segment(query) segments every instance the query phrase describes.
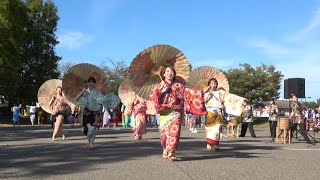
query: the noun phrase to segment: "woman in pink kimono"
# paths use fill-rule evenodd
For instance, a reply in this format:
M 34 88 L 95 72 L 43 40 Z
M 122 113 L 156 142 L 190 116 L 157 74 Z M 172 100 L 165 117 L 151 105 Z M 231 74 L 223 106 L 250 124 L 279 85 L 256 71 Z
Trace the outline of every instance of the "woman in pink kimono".
M 183 106 L 189 98 L 186 98 L 186 94 L 190 94 L 186 88 L 179 82 L 175 81 L 176 73 L 173 67 L 166 67 L 161 71 L 160 76 L 163 81 L 155 87 L 155 88 L 151 93 L 150 97 L 154 104 L 157 111 L 160 115 L 160 124 L 159 128 L 160 132 L 160 141 L 163 148 L 163 157 L 172 160 L 177 160 L 175 153 L 179 142 L 181 129 L 181 122 L 182 116 Z M 200 108 L 199 112 L 190 112 L 196 114 L 206 114 L 204 103 L 198 104 L 199 106 L 203 105 L 204 108 Z M 202 93 L 202 91 L 199 92 Z
M 135 140 L 138 140 L 142 138 L 142 135 L 146 133 L 146 112 L 147 108 L 146 104 L 146 100 L 142 98 L 137 96 L 133 104 L 133 112 L 135 123 L 133 130 L 134 133 L 133 134 L 135 138 Z

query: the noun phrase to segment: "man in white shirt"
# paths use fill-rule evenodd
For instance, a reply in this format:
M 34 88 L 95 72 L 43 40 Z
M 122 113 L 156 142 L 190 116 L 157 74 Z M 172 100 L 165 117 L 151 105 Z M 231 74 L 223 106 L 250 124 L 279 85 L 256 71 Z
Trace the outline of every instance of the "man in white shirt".
M 94 139 L 95 141 L 96 133 L 96 128 L 98 128 L 101 121 L 101 119 L 100 112 L 102 115 L 102 110 L 103 106 L 107 108 L 110 108 L 108 104 L 108 97 L 103 95 L 99 90 L 95 89 L 96 82 L 95 78 L 91 77 L 87 80 L 87 82 L 88 88 L 84 88 L 78 95 L 76 98 L 76 101 L 79 101 L 80 106 L 84 109 L 83 121 L 84 131 L 85 135 L 87 135 L 88 141 L 88 147 L 92 150 L 94 149 L 93 144 Z

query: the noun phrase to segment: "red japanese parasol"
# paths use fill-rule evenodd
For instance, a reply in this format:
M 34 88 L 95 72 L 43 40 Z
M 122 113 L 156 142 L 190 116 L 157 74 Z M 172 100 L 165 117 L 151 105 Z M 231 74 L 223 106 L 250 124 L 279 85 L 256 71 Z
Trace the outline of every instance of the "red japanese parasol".
M 67 72 L 62 81 L 62 85 L 65 95 L 70 102 L 76 103 L 75 100 L 76 96 L 80 93 L 82 89 L 87 87 L 87 81 L 90 77 L 94 77 L 96 80 L 96 86 L 95 84 L 96 89 L 100 91 L 101 93 L 105 95 L 108 91 L 108 85 L 106 81 L 106 77 L 104 72 L 101 69 L 94 65 L 86 63 L 81 63 L 83 64 L 78 64 L 69 68 Z
M 122 103 L 126 106 L 131 105 L 134 101 L 136 97 L 136 94 L 132 89 L 128 79 L 125 79 L 121 84 L 119 87 L 118 93 Z
M 228 81 L 225 75 L 218 69 L 208 66 L 201 66 L 197 68 L 192 70 L 190 74 L 189 78 L 187 82 L 186 87 L 196 89 L 201 90 L 208 86 L 208 82 L 210 78 L 214 78 L 217 79 L 218 83 L 218 85 L 217 89 L 222 89 L 228 92 L 229 90 L 229 86 Z
M 38 96 L 37 94 L 38 100 L 38 102 L 41 108 L 48 113 L 52 114 L 49 107 L 49 101 L 51 100 L 52 96 L 56 95 L 56 90 L 58 86 L 62 87 L 62 80 L 58 79 L 51 79 L 49 80 L 48 80 L 41 85 L 38 91 Z
M 132 105 L 135 100 L 137 96 L 135 92 L 132 89 L 128 79 L 125 79 L 121 84 L 119 87 L 119 89 L 118 93 L 122 103 L 126 106 L 125 113 L 126 114 L 130 114 L 132 107 Z M 147 109 L 146 113 L 148 114 L 155 115 L 156 113 L 156 112 L 153 101 L 148 100 L 146 101 Z
M 156 45 L 151 47 L 147 48 L 138 54 L 133 60 L 129 68 L 129 81 L 131 85 L 133 91 L 139 96 L 143 98 L 148 100 L 151 91 L 155 86 L 157 84 L 161 82 L 160 73 L 163 68 L 167 66 L 172 66 L 176 71 L 176 79 L 183 82 L 187 81 L 191 67 L 189 62 L 185 55 L 178 49 L 174 47 L 167 45 Z

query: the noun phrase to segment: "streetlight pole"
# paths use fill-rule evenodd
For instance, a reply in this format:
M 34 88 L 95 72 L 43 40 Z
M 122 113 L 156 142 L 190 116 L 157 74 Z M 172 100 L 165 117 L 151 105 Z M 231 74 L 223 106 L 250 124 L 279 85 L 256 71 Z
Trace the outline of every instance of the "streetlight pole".
M 307 102 L 306 99 L 308 98 L 312 98 L 310 97 L 305 97 L 305 103 Z
M 307 98 L 312 98 L 310 97 L 305 97 L 304 107 L 305 106 L 306 107 L 307 106 L 306 101 L 307 103 Z

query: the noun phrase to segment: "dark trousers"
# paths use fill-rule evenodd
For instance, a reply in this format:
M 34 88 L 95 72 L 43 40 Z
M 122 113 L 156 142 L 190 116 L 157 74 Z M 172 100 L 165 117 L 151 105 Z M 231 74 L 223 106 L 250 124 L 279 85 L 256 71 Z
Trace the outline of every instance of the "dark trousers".
M 269 121 L 270 130 L 271 138 L 274 139 L 276 138 L 276 133 L 277 121 Z
M 94 112 L 91 112 L 91 113 L 87 115 L 88 114 L 84 113 L 83 118 L 83 126 L 86 127 L 89 122 L 92 127 L 95 122 L 95 116 Z
M 243 122 L 242 125 L 241 129 L 241 133 L 240 137 L 245 137 L 246 132 L 248 127 L 249 127 L 249 132 L 250 130 L 251 137 L 256 138 L 256 137 L 253 127 L 253 122 Z
M 295 123 L 291 123 L 293 124 L 290 124 L 291 132 L 291 137 L 293 137 L 293 133 L 296 129 L 297 131 L 297 126 L 299 126 L 299 131 L 300 133 L 303 137 L 307 143 L 311 143 L 311 142 L 308 136 L 306 131 L 306 127 L 304 123 L 297 123 L 299 124 Z

